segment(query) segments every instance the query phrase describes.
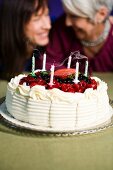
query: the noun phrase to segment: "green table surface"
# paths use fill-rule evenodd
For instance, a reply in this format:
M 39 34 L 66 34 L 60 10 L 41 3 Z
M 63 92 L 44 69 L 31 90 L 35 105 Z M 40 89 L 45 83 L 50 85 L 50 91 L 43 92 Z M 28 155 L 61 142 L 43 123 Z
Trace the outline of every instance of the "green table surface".
M 45 136 L 39 135 L 21 130 L 18 130 L 12 127 L 7 126 L 7 124 L 3 123 L 2 119 L 0 119 L 0 170 L 76 170 L 113 170 L 113 127 L 108 128 L 102 131 L 91 134 L 77 135 L 69 137 Z M 95 73 L 95 75 L 99 77 L 108 83 L 108 92 L 109 96 L 113 101 L 113 73 Z M 5 96 L 6 90 L 6 81 L 0 81 L 0 97 Z

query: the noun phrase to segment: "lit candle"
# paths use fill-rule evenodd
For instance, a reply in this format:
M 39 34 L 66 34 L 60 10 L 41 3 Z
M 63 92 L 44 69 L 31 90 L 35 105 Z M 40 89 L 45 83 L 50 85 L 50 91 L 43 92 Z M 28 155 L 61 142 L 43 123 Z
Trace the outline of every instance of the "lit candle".
M 51 70 L 50 68 L 51 73 L 50 77 L 50 81 L 49 85 L 52 86 L 53 84 L 54 75 L 54 71 L 55 67 L 54 65 L 55 64 L 51 65 Z
M 79 62 L 77 60 L 76 64 L 75 77 L 74 82 L 76 85 L 79 81 L 78 79 L 79 71 Z
M 46 71 L 46 54 L 44 54 L 43 57 L 43 62 L 42 71 Z
M 34 73 L 35 69 L 35 58 L 33 53 L 32 60 L 32 75 L 36 74 Z
M 68 59 L 67 69 L 68 68 L 70 68 L 71 64 L 72 56 L 70 55 Z
M 85 71 L 84 76 L 86 76 L 87 78 L 88 74 L 88 59 L 85 64 Z

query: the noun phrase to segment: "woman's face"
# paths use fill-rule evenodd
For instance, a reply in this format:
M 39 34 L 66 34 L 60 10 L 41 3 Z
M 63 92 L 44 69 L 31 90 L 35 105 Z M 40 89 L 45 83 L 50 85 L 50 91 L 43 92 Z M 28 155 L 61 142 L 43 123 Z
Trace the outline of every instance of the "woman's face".
M 72 26 L 78 39 L 83 40 L 89 40 L 94 32 L 95 27 L 93 23 L 87 18 L 80 17 L 73 15 L 67 14 L 66 19 L 66 25 L 68 26 Z
M 49 36 L 48 38 L 49 31 L 51 27 L 51 24 L 49 14 L 47 6 L 44 10 L 42 9 L 40 9 L 37 13 L 32 15 L 30 21 L 25 25 L 24 30 L 25 34 L 27 38 L 30 42 L 31 44 L 36 45 L 43 46 L 47 45 L 49 41 Z

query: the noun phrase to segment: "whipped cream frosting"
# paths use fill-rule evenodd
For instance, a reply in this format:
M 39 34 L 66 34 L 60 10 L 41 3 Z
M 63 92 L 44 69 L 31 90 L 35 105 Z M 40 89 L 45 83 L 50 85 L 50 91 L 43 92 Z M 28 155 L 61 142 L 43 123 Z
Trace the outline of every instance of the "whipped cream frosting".
M 25 77 L 25 75 L 20 75 L 10 80 L 8 84 L 6 98 L 6 102 L 7 110 L 17 119 L 37 125 L 45 127 L 50 127 L 58 129 L 59 128 L 64 130 L 65 129 L 83 129 L 93 127 L 110 120 L 111 116 L 113 116 L 109 112 L 109 99 L 107 93 L 107 84 L 96 77 L 91 77 L 94 79 L 98 82 L 98 86 L 96 90 L 94 90 L 91 88 L 86 89 L 84 93 L 74 93 L 64 92 L 56 88 L 50 90 L 46 90 L 44 86 L 36 85 L 31 88 L 24 83 L 23 85 L 20 85 L 19 82 L 22 77 Z

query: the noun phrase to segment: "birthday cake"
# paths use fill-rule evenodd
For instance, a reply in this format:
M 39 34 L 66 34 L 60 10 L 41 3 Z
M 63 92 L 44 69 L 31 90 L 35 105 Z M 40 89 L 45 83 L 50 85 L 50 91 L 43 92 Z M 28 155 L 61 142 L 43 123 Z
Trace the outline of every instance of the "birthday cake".
M 87 77 L 80 73 L 78 75 L 78 83 L 75 83 L 75 69 L 65 69 L 61 70 L 54 71 L 54 76 L 52 82 L 50 81 L 51 77 L 51 71 L 36 71 L 34 76 L 33 74 L 25 75 L 19 75 L 14 78 L 12 78 L 7 87 L 6 102 L 6 106 L 8 111 L 15 119 L 44 128 L 46 127 L 58 131 L 58 130 L 67 131 L 91 129 L 92 128 L 97 127 L 105 123 L 109 123 L 111 120 L 112 114 L 110 110 L 109 100 L 107 92 L 107 84 L 103 81 L 96 77 Z

